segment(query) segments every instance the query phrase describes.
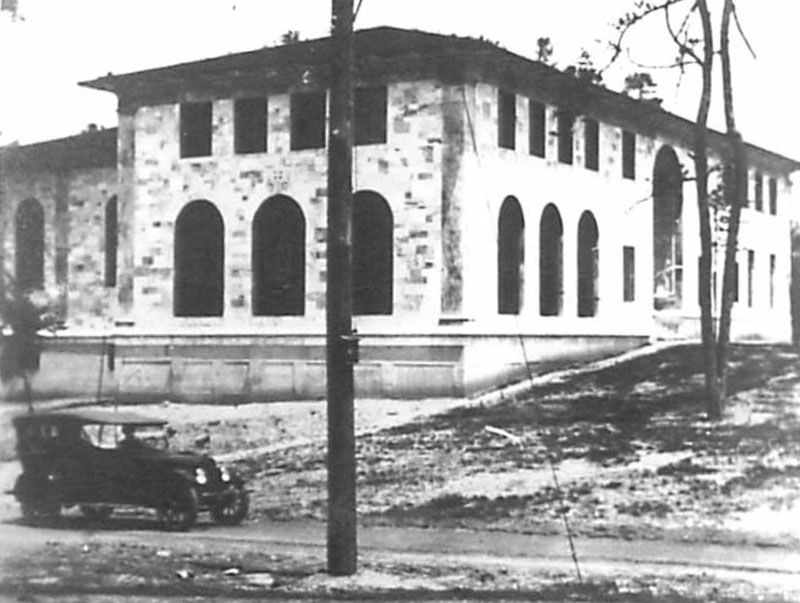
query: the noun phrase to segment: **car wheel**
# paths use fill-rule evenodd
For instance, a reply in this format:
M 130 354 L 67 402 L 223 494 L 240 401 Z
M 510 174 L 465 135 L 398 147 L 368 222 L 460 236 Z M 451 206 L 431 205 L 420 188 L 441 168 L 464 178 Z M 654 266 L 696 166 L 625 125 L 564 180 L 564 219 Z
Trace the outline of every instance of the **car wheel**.
M 185 484 L 171 498 L 160 506 L 157 510 L 158 518 L 163 529 L 170 531 L 185 531 L 189 529 L 194 525 L 197 516 L 199 503 L 197 493 L 191 485 Z
M 226 525 L 237 525 L 246 517 L 249 507 L 249 496 L 247 492 L 241 485 L 231 487 L 224 502 L 210 509 L 210 513 L 214 521 L 219 524 Z
M 26 475 L 22 475 L 18 479 L 14 490 L 20 505 L 23 518 L 26 522 L 35 523 L 57 519 L 61 513 L 61 505 L 57 493 L 45 484 L 37 484 Z
M 101 521 L 110 517 L 113 512 L 113 507 L 109 505 L 80 505 L 79 508 L 82 514 L 88 519 L 95 521 Z

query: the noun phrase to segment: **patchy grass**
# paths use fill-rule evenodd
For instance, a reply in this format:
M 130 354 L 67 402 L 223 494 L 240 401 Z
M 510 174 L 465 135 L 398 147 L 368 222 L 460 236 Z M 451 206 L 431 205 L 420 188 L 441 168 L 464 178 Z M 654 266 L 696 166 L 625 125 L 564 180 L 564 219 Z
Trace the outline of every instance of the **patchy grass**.
M 732 347 L 729 405 L 724 420 L 716 424 L 705 420 L 700 348 L 693 346 L 679 346 L 593 372 L 569 374 L 558 382 L 533 387 L 526 395 L 489 405 L 472 404 L 357 438 L 359 511 L 366 522 L 378 524 L 456 527 L 550 533 L 560 528 L 560 512 L 565 509 L 576 531 L 584 535 L 690 539 L 771 544 L 800 541 L 797 513 L 800 509 L 800 373 L 797 354 L 782 346 L 750 345 Z M 240 468 L 256 485 L 255 510 L 273 518 L 325 517 L 326 482 L 324 442 L 319 442 L 267 453 L 239 463 Z M 781 490 L 780 504 L 786 514 L 786 533 L 762 538 L 736 522 L 739 515 L 767 504 L 775 509 L 775 490 Z M 520 438 L 521 446 L 486 430 L 487 425 L 505 429 Z M 553 468 L 563 487 L 554 488 Z

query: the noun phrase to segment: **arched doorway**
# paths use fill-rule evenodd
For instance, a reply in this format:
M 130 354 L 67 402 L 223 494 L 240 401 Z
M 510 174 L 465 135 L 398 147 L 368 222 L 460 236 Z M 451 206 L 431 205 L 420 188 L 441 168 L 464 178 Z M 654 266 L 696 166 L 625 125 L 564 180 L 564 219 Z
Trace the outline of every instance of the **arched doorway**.
M 561 314 L 563 303 L 563 223 L 558 209 L 552 204 L 548 204 L 543 211 L 540 221 L 539 238 L 539 294 L 540 316 L 556 316 Z
M 391 209 L 385 199 L 377 193 L 370 191 L 360 191 L 354 194 L 352 243 L 353 275 L 352 293 L 353 297 L 353 312 L 357 315 L 391 315 L 393 310 L 393 218 Z
M 674 150 L 667 145 L 659 150 L 655 161 L 653 181 L 653 248 L 654 270 L 654 309 L 659 310 L 680 307 L 682 298 L 683 263 L 682 251 L 682 185 L 683 179 L 681 167 Z
M 252 311 L 255 316 L 271 315 L 276 316 L 303 315 L 305 310 L 305 219 L 299 205 L 290 197 L 279 195 L 270 198 L 263 202 L 254 216 L 252 228 Z
M 187 204 L 178 215 L 175 226 L 174 263 L 174 315 L 182 317 L 222 316 L 224 295 L 224 229 L 223 218 L 214 204 L 205 200 L 196 200 Z
M 521 309 L 523 292 L 524 242 L 524 217 L 519 203 L 515 197 L 511 196 L 505 199 L 501 207 L 498 222 L 497 261 L 498 277 L 498 313 L 503 314 L 519 314 Z
M 596 221 L 591 212 L 587 211 L 581 215 L 578 227 L 578 246 L 577 261 L 578 317 L 591 317 L 596 315 L 598 300 L 599 261 L 598 246 L 598 229 Z

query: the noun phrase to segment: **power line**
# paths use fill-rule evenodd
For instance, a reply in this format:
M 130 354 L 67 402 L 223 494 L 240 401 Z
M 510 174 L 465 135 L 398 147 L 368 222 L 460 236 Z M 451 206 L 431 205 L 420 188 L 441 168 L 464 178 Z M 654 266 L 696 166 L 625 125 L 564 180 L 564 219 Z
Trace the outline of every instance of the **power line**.
M 559 498 L 558 510 L 563 522 L 572 558 L 579 584 L 583 584 L 581 572 L 572 530 L 563 502 L 564 496 L 558 478 L 557 469 L 548 445 L 545 438 L 545 447 L 547 451 L 547 460 L 549 465 L 554 486 Z M 479 172 L 483 170 L 483 164 L 476 138 L 474 125 L 467 100 L 466 89 L 463 84 L 461 88 L 463 105 L 466 113 L 468 128 L 472 145 L 477 160 Z M 517 333 L 529 382 L 533 383 L 534 377 L 528 359 L 523 334 L 518 328 Z M 483 195 L 487 210 L 491 219 L 492 213 L 488 194 L 484 187 Z M 534 405 L 540 410 L 538 402 L 534 401 Z M 485 180 L 481 178 L 482 186 L 485 186 Z

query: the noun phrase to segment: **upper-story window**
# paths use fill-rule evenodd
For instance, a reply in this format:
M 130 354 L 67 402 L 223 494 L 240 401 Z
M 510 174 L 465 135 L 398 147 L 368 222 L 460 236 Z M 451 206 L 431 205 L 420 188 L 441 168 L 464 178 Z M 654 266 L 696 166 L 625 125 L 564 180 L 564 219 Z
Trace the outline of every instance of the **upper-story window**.
M 573 164 L 573 129 L 574 116 L 569 111 L 559 110 L 557 119 L 558 123 L 558 158 L 560 163 Z
M 636 137 L 635 133 L 623 129 L 622 134 L 622 170 L 623 178 L 630 179 L 635 179 L 636 169 Z
M 763 211 L 763 174 L 760 172 L 756 172 L 755 175 L 754 189 L 755 199 L 755 210 L 761 212 Z
M 516 94 L 499 89 L 498 94 L 498 146 L 502 148 L 515 149 L 516 115 Z
M 599 168 L 599 125 L 597 121 L 589 118 L 584 118 L 584 136 L 585 156 L 584 160 L 586 168 L 597 172 Z
M 240 154 L 266 152 L 267 148 L 267 99 L 263 97 L 254 97 L 252 98 L 239 98 L 234 100 L 234 152 Z
M 382 144 L 387 142 L 387 90 L 386 86 L 356 88 L 354 92 L 354 144 L 359 145 Z
M 776 178 L 769 178 L 769 213 L 772 215 L 777 215 L 777 199 L 778 195 L 777 180 Z
M 188 102 L 180 104 L 180 157 L 195 157 L 210 156 L 212 148 L 212 102 Z
M 298 150 L 324 148 L 325 144 L 326 102 L 326 93 L 322 91 L 295 93 L 291 95 L 290 103 L 291 121 L 291 141 L 290 146 L 292 150 Z
M 545 157 L 545 146 L 546 138 L 545 134 L 546 122 L 545 104 L 531 99 L 529 101 L 529 153 L 534 156 Z
M 117 262 L 118 240 L 118 206 L 117 197 L 114 196 L 106 202 L 105 211 L 105 257 L 104 284 L 108 287 L 115 287 L 117 283 Z

